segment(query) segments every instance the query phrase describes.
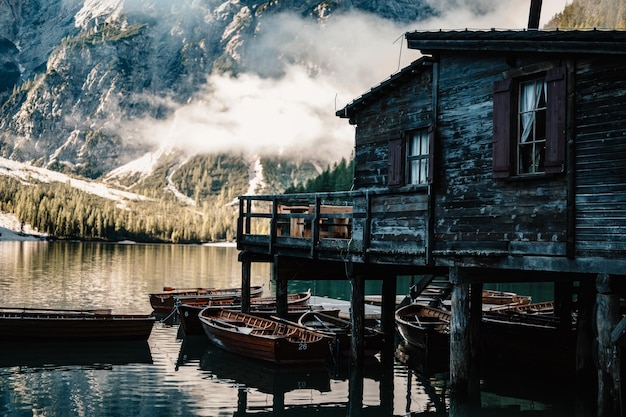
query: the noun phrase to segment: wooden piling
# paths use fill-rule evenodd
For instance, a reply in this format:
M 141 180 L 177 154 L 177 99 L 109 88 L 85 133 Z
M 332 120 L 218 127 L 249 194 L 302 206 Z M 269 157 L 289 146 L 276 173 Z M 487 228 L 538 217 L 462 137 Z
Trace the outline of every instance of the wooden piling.
M 393 339 L 395 327 L 396 292 L 397 288 L 396 275 L 388 277 L 384 277 L 382 284 L 382 294 L 381 317 L 381 328 L 387 339 Z
M 475 399 L 476 396 L 480 397 L 480 383 L 479 378 L 481 363 L 482 359 L 479 354 L 480 350 L 480 329 L 482 318 L 482 294 L 483 286 L 482 282 L 475 282 L 471 284 L 470 299 L 470 313 L 468 327 L 468 341 L 470 348 L 467 354 L 469 362 L 468 367 L 469 374 L 468 389 L 471 398 Z
M 450 268 L 449 280 L 452 285 L 451 304 L 450 341 L 450 390 L 462 396 L 468 394 L 469 376 L 469 354 L 470 350 L 468 321 L 469 313 L 469 284 L 463 282 L 463 276 L 461 268 L 455 267 Z
M 351 332 L 350 363 L 352 367 L 362 368 L 364 364 L 364 330 L 365 314 L 364 295 L 365 291 L 364 286 L 364 276 L 354 273 L 353 264 L 348 264 L 347 269 L 351 284 L 351 312 L 350 316 L 351 324 Z
M 276 284 L 276 311 L 278 316 L 282 318 L 287 318 L 288 310 L 288 279 L 286 275 L 280 273 L 280 257 L 275 255 L 274 260 L 272 266 L 273 270 L 272 271 L 273 277 Z
M 614 417 L 621 416 L 620 364 L 617 346 L 611 341 L 611 333 L 620 321 L 620 304 L 619 295 L 614 292 L 611 277 L 607 274 L 598 274 L 596 281 L 596 286 L 598 293 L 596 297 L 596 322 L 598 350 L 598 417 Z
M 251 284 L 251 260 L 242 260 L 242 282 L 241 286 L 242 290 L 241 311 L 245 313 L 250 313 L 250 304 L 251 292 L 250 288 Z
M 594 343 L 594 307 L 596 296 L 596 289 L 594 281 L 590 279 L 586 279 L 580 282 L 577 300 L 578 309 L 577 316 L 577 335 L 576 358 L 576 405 L 577 415 L 591 415 L 596 405 L 597 393 L 597 371 L 593 361 L 592 350 Z
M 396 275 L 383 277 L 382 288 L 381 326 L 382 330 L 385 334 L 385 342 L 381 354 L 381 361 L 383 368 L 383 375 L 381 376 L 380 387 L 381 408 L 388 411 L 388 415 L 393 415 L 394 387 L 394 374 L 395 342 L 395 319 L 396 297 L 397 284 Z

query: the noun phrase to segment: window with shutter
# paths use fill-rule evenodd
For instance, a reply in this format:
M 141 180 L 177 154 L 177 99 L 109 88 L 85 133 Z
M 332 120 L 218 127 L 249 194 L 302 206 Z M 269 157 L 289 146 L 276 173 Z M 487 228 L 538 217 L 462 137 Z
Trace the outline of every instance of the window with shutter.
M 494 86 L 493 133 L 493 178 L 507 178 L 512 175 L 520 176 L 561 173 L 564 169 L 565 142 L 566 92 L 565 69 L 559 67 L 540 74 L 517 79 L 508 79 L 496 82 Z
M 433 172 L 433 158 L 432 151 L 434 144 L 434 130 L 431 128 L 421 128 L 404 133 L 400 135 L 395 135 L 390 138 L 389 143 L 388 186 L 417 185 L 427 184 L 432 182 Z
M 493 140 L 493 176 L 496 178 L 506 178 L 510 176 L 510 164 L 511 156 L 510 152 L 511 144 L 511 80 L 505 80 L 496 82 L 494 88 L 493 130 L 494 137 Z
M 566 138 L 566 97 L 567 93 L 566 86 L 565 68 L 559 67 L 551 70 L 546 74 L 547 92 L 547 127 L 546 154 L 545 169 L 546 173 L 564 173 Z
M 403 153 L 404 146 L 403 145 L 403 139 L 401 135 L 393 136 L 389 141 L 389 151 L 388 182 L 388 186 L 400 186 L 404 184 Z

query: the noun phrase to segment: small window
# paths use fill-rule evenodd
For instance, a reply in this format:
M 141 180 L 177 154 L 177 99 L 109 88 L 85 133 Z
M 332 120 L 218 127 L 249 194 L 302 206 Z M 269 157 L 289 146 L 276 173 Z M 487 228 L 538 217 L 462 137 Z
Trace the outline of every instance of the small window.
M 494 86 L 494 106 L 493 119 L 494 129 L 493 152 L 493 178 L 507 178 L 511 176 L 524 176 L 538 174 L 554 174 L 563 173 L 565 165 L 566 97 L 566 87 L 565 68 L 557 67 L 529 78 L 507 79 L 496 82 Z
M 429 133 L 427 128 L 411 132 L 408 136 L 407 145 L 407 184 L 426 184 L 428 180 L 429 143 Z
M 546 128 L 546 91 L 547 91 L 545 78 L 543 77 L 519 83 L 519 90 L 517 128 L 517 174 L 526 174 L 541 173 L 545 172 Z
M 388 179 L 387 184 L 390 186 L 417 185 L 432 183 L 433 156 L 434 140 L 434 130 L 431 128 L 423 128 L 404 133 L 392 135 L 389 141 Z

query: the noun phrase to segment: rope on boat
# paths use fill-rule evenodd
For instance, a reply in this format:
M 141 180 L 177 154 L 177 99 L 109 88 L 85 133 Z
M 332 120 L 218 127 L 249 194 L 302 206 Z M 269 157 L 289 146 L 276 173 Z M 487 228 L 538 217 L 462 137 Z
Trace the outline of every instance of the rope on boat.
M 333 363 L 333 368 L 335 371 L 335 375 L 338 376 L 339 374 L 339 362 L 338 358 L 340 349 L 339 343 L 339 339 L 335 336 L 334 341 L 334 343 L 330 342 L 328 344 L 329 349 L 331 358 Z
M 178 313 L 178 304 L 175 304 L 172 310 L 169 314 L 169 315 L 164 318 L 160 320 L 160 323 L 164 323 L 171 318 L 174 314 Z

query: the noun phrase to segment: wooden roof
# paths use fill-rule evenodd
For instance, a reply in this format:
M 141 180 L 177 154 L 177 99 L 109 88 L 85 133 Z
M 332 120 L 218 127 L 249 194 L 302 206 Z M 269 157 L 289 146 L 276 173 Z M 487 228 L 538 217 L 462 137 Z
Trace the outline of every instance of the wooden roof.
M 466 30 L 456 31 L 423 31 L 407 32 L 405 36 L 409 49 L 417 49 L 425 53 L 434 53 L 443 51 L 488 52 L 527 52 L 593 54 L 626 54 L 626 31 L 608 30 L 498 30 Z
M 373 87 L 368 91 L 352 101 L 341 110 L 336 111 L 336 116 L 343 118 L 351 118 L 357 110 L 370 103 L 394 88 L 399 84 L 406 82 L 416 73 L 431 68 L 432 62 L 432 58 L 428 57 L 421 57 L 399 71 L 393 74 L 386 80 Z

